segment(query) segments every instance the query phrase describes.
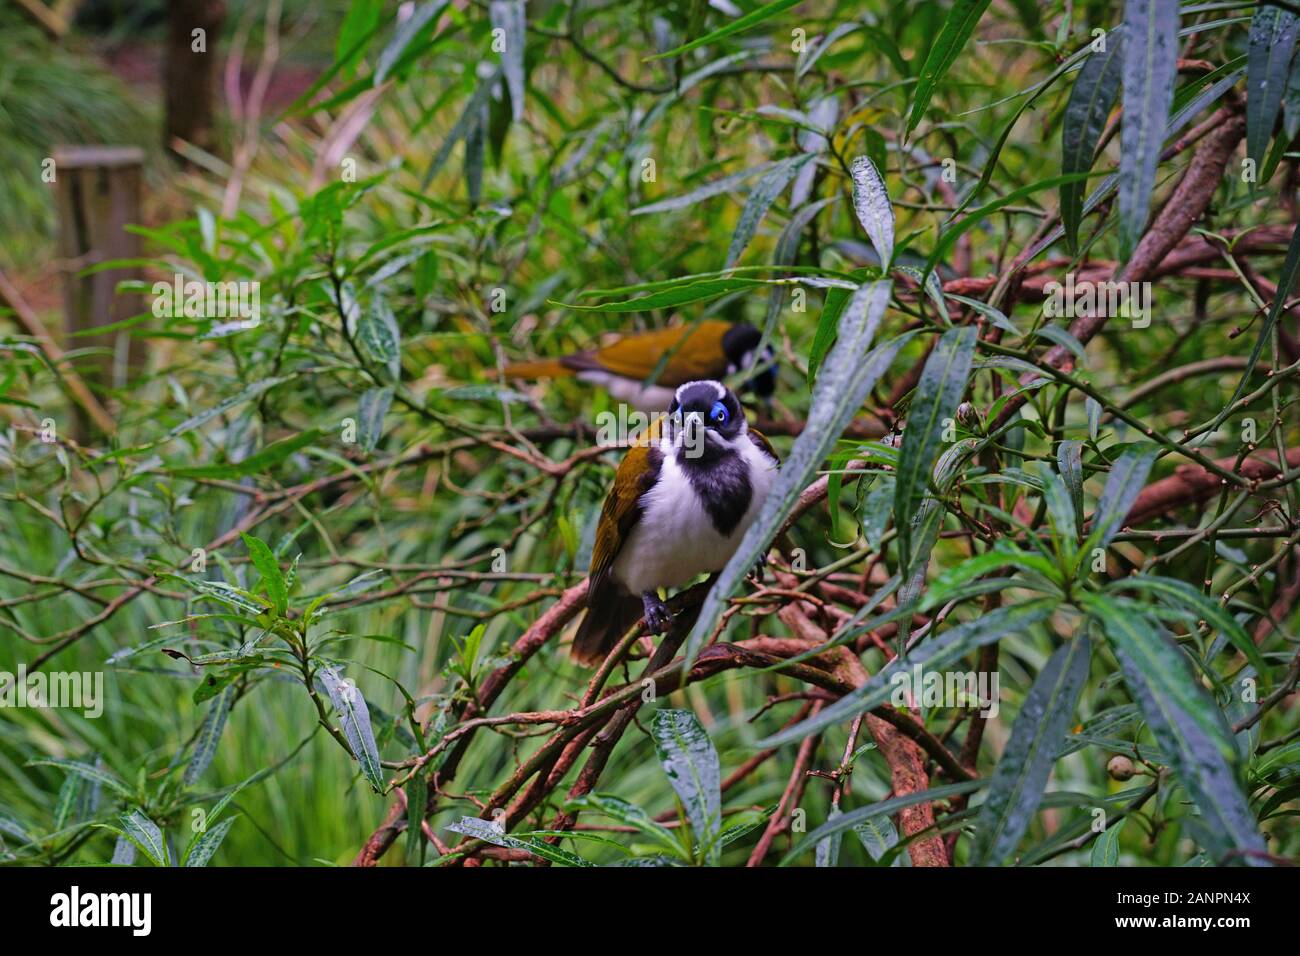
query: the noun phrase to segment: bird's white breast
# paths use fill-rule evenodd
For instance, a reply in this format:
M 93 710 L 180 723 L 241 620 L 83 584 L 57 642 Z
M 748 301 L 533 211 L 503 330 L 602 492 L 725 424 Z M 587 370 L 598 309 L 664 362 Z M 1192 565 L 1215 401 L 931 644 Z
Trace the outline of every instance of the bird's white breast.
M 725 536 L 718 532 L 703 502 L 678 463 L 671 445 L 665 442 L 662 449 L 664 455 L 657 483 L 641 497 L 642 514 L 614 562 L 612 576 L 634 595 L 657 589 L 679 587 L 700 574 L 720 571 L 732 556 L 745 532 L 753 522 L 775 479 L 777 464 L 756 446 L 746 434 L 737 441 L 739 453 L 749 466 L 751 497 L 746 511 L 736 526 Z

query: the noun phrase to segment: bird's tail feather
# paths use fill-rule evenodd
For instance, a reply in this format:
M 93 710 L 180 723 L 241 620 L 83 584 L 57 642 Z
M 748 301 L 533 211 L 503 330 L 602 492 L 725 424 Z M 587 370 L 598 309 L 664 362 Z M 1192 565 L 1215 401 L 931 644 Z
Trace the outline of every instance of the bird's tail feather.
M 576 662 L 588 666 L 595 666 L 601 662 L 617 642 L 643 615 L 643 604 L 640 598 L 625 593 L 614 587 L 595 588 L 589 595 L 586 615 L 577 632 L 571 650 L 571 656 Z
M 531 379 L 551 377 L 566 377 L 574 374 L 574 370 L 565 366 L 559 359 L 514 363 L 506 366 L 504 372 L 507 377 L 513 379 Z

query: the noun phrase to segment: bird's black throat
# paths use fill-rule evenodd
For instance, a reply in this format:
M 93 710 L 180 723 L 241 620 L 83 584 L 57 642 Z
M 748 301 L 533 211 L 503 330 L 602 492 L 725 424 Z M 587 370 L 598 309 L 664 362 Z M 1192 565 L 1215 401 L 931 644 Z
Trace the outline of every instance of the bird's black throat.
M 729 536 L 744 516 L 752 499 L 752 490 L 748 462 L 738 453 L 729 449 L 719 454 L 707 454 L 697 457 L 687 457 L 684 449 L 677 454 L 677 462 L 704 506 L 715 529 L 723 536 Z

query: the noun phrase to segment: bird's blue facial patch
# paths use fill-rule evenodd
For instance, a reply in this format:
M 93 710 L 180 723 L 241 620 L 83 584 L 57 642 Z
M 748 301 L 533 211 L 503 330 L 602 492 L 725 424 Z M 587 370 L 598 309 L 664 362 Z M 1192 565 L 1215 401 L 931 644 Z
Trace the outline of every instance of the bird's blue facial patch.
M 710 421 L 718 425 L 725 426 L 728 422 L 730 418 L 730 413 L 726 405 L 721 400 L 713 403 L 709 415 Z

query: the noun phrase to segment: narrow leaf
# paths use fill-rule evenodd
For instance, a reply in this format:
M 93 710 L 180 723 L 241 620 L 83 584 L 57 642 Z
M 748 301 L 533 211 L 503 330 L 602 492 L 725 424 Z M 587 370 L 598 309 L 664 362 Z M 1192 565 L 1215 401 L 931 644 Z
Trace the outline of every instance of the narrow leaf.
M 285 579 L 275 556 L 267 545 L 258 538 L 246 533 L 240 534 L 248 550 L 250 558 L 267 589 L 267 593 L 276 614 L 282 616 L 287 612 L 288 594 Z
M 1103 38 L 1104 48 L 1091 54 L 1078 74 L 1065 109 L 1062 132 L 1062 174 L 1085 173 L 1091 170 L 1095 152 L 1107 119 L 1118 98 L 1123 62 L 1122 56 L 1123 36 L 1122 29 L 1112 31 Z M 1066 244 L 1072 255 L 1077 253 L 1077 236 L 1083 213 L 1084 181 L 1071 181 L 1060 186 L 1060 213 Z
M 234 686 L 227 686 L 213 701 L 207 710 L 195 741 L 193 753 L 184 773 L 183 780 L 187 786 L 192 786 L 201 776 L 210 764 L 215 754 L 234 696 Z
M 1250 24 L 1248 46 L 1246 122 L 1247 155 L 1255 164 L 1257 170 L 1263 167 L 1265 155 L 1286 90 L 1296 41 L 1297 21 L 1295 14 L 1271 5 L 1262 4 L 1257 7 Z
M 1145 229 L 1176 82 L 1177 38 L 1179 19 L 1179 0 L 1124 0 L 1123 108 L 1121 124 L 1121 152 L 1119 172 L 1119 230 L 1121 259 L 1128 260 Z
M 384 419 L 391 405 L 394 392 L 392 388 L 387 386 L 382 388 L 372 388 L 362 394 L 358 403 L 358 441 L 363 450 L 368 453 L 374 450 L 384 430 Z
M 1054 610 L 1054 601 L 1041 599 L 995 610 L 971 621 L 954 626 L 937 637 L 928 638 L 903 657 L 894 659 L 860 687 L 824 709 L 816 715 L 760 741 L 756 746 L 766 749 L 800 740 L 827 727 L 849 720 L 863 712 L 872 710 L 889 700 L 895 691 L 895 674 L 908 675 L 912 667 L 922 667 L 927 670 L 940 671 L 973 650 L 996 641 L 1012 633 L 1021 633 L 1049 616 Z
M 1028 827 L 1039 804 L 1066 733 L 1070 727 L 1077 702 L 1088 675 L 1091 645 L 1085 636 L 1078 635 L 1057 649 L 1033 683 L 1012 727 L 1010 738 L 993 772 L 990 787 L 977 821 L 972 859 L 973 865 L 998 865 L 1010 856 Z
M 902 336 L 868 354 L 868 350 L 888 306 L 892 285 L 887 279 L 867 284 L 866 307 L 860 315 L 850 316 L 847 310 L 835 345 L 822 367 L 814 388 L 805 429 L 798 436 L 757 516 L 703 603 L 695 625 L 683 650 L 688 670 L 715 625 L 731 595 L 763 554 L 789 511 L 878 379 L 883 375 L 910 336 Z
M 691 711 L 662 709 L 655 712 L 651 724 L 651 732 L 660 762 L 685 810 L 694 835 L 700 844 L 705 847 L 710 864 L 717 865 L 720 849 L 716 840 L 721 828 L 720 764 L 717 752 L 707 733 Z
M 854 209 L 858 219 L 876 250 L 882 270 L 888 269 L 893 256 L 894 244 L 894 214 L 885 183 L 880 173 L 866 155 L 857 157 L 849 164 L 853 183 L 852 190 Z
M 941 29 L 938 37 L 930 48 L 918 78 L 912 109 L 905 132 L 910 135 L 923 116 L 938 84 L 947 73 L 974 31 L 979 20 L 990 4 L 990 0 L 955 0 Z
M 415 37 L 448 5 L 448 0 L 432 0 L 419 6 L 404 20 L 399 23 L 393 37 L 385 47 L 377 62 L 374 78 L 376 87 L 382 83 Z
M 236 819 L 231 817 L 217 823 L 196 836 L 187 850 L 184 862 L 185 867 L 205 867 L 221 844 Z
M 1203 825 L 1196 828 L 1205 849 L 1222 863 L 1232 850 L 1264 852 L 1266 848 L 1237 778 L 1237 749 L 1221 710 L 1198 683 L 1182 651 L 1147 619 L 1100 596 L 1088 595 L 1083 600 L 1084 607 L 1100 620 L 1121 667 L 1125 683 L 1170 762 L 1173 772 L 1201 811 Z M 1248 855 L 1235 862 L 1258 863 L 1258 858 Z
M 768 19 L 796 5 L 801 0 L 775 0 L 734 20 L 722 27 L 692 41 L 646 59 L 655 60 L 679 55 L 751 28 Z
M 1120 531 L 1126 516 L 1143 487 L 1156 457 L 1156 449 L 1151 448 L 1139 450 L 1128 449 L 1113 465 L 1094 514 L 1091 534 L 1084 549 L 1105 548 L 1116 533 Z
M 492 0 L 489 4 L 489 14 L 493 29 L 501 31 L 503 44 L 502 59 L 502 68 L 511 100 L 512 116 L 517 123 L 524 117 L 525 79 L 524 57 L 526 44 L 526 17 L 524 0 Z
M 375 791 L 383 790 L 383 773 L 366 703 L 360 691 L 353 681 L 342 676 L 338 668 L 333 666 L 322 666 L 318 673 L 339 719 L 342 731 L 367 780 Z
M 747 200 L 739 219 L 728 250 L 725 265 L 728 269 L 734 265 L 753 237 L 761 221 L 781 193 L 794 177 L 798 170 L 813 158 L 809 153 L 784 160 L 771 169 L 756 183 Z
M 973 326 L 951 329 L 941 337 L 926 362 L 908 413 L 896 474 L 895 521 L 898 532 L 902 565 L 907 568 L 911 561 L 911 521 L 927 491 L 931 472 L 941 443 L 945 419 L 953 417 L 967 384 L 976 345 L 976 330 Z
M 132 810 L 123 814 L 119 818 L 126 835 L 158 866 L 170 866 L 170 858 L 165 840 L 158 826 L 142 812 L 138 810 Z

